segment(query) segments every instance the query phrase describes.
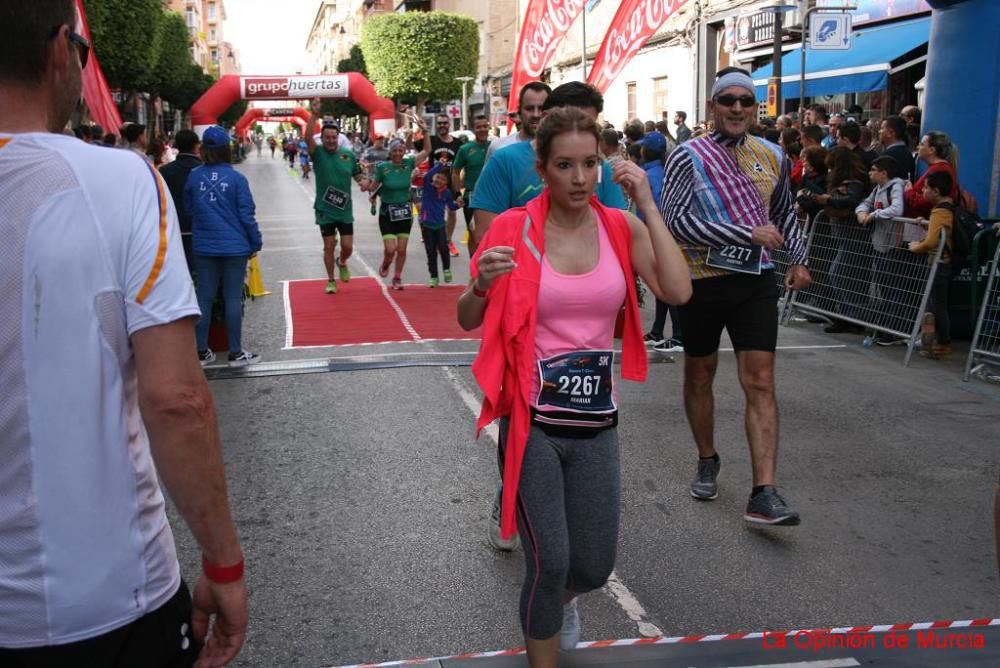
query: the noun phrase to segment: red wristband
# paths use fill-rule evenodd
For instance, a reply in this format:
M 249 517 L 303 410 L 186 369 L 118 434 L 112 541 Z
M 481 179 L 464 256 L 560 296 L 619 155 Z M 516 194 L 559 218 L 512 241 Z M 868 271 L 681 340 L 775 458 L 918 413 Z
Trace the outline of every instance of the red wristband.
M 209 562 L 203 555 L 202 562 L 203 572 L 206 577 L 216 583 L 221 584 L 225 584 L 237 581 L 243 577 L 245 563 L 242 557 L 236 564 L 225 566 L 217 566 Z
M 487 298 L 487 291 L 482 291 L 477 288 L 475 282 L 472 285 L 472 291 L 475 297 L 483 299 Z

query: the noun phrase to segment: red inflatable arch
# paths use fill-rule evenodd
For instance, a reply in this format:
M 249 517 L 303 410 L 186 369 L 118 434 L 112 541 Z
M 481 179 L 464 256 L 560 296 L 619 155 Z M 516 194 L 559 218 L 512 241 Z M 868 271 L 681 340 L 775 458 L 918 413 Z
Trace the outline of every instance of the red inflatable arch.
M 349 73 L 303 76 L 258 76 L 226 75 L 219 79 L 191 108 L 192 123 L 199 136 L 207 126 L 217 123 L 218 116 L 223 113 L 239 99 L 283 101 L 290 103 L 295 100 L 308 100 L 316 97 L 327 98 L 350 98 L 367 112 L 371 120 L 371 133 L 390 134 L 396 129 L 396 112 L 392 100 L 378 96 L 373 85 L 361 73 Z
M 287 107 L 285 108 L 251 108 L 240 118 L 235 127 L 237 136 L 245 137 L 250 127 L 257 121 L 296 122 L 304 130 L 310 114 L 304 107 Z
M 295 116 L 265 116 L 255 120 L 262 122 L 291 123 L 298 126 L 302 135 L 304 135 L 307 123 L 307 121 Z M 245 139 L 249 133 L 249 127 L 244 130 L 244 134 L 236 135 L 242 139 Z

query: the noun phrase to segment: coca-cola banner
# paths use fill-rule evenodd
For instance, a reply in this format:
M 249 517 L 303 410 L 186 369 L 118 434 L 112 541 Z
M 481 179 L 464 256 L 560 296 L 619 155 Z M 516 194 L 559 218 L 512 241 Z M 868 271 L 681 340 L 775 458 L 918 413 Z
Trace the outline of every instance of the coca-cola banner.
M 528 82 L 540 79 L 543 72 L 548 66 L 560 41 L 583 10 L 587 0 L 530 0 L 524 18 L 513 65 L 512 82 L 508 105 L 508 113 L 518 110 L 520 89 Z
M 123 122 L 114 98 L 99 64 L 96 51 L 100 49 L 102 45 L 93 45 L 95 49 L 91 51 L 87 67 L 82 70 L 82 94 L 90 113 L 91 119 L 102 126 L 105 133 L 119 134 L 119 129 Z M 75 28 L 76 32 L 91 41 L 91 35 L 88 27 L 82 0 L 77 0 L 77 24 Z
M 588 83 L 604 93 L 618 75 L 635 54 L 673 13 L 686 4 L 687 0 L 623 0 L 607 32 L 588 76 Z

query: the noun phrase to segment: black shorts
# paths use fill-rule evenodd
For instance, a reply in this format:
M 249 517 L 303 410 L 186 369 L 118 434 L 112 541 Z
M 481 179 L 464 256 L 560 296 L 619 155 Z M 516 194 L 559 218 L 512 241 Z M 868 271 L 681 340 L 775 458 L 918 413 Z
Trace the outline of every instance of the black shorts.
M 60 668 L 66 666 L 102 666 L 124 668 L 134 666 L 154 668 L 187 668 L 193 665 L 201 648 L 193 638 L 191 627 L 192 601 L 187 585 L 182 581 L 177 593 L 159 608 L 128 624 L 96 637 L 67 644 L 23 649 L 0 649 L 0 665 L 9 668 Z
M 400 237 L 408 238 L 412 227 L 412 217 L 397 221 L 390 221 L 388 213 L 388 207 L 383 203 L 379 212 L 379 229 L 383 239 L 394 239 Z
M 725 276 L 693 280 L 693 295 L 688 303 L 679 307 L 685 354 L 695 357 L 708 356 L 718 351 L 723 327 L 727 330 L 736 352 L 750 350 L 775 352 L 777 337 L 777 302 L 779 294 L 773 270 L 765 270 L 759 275 L 733 273 Z
M 353 223 L 349 223 L 330 220 L 317 212 L 317 221 L 322 237 L 329 237 L 336 236 L 339 231 L 340 237 L 349 236 L 353 236 Z

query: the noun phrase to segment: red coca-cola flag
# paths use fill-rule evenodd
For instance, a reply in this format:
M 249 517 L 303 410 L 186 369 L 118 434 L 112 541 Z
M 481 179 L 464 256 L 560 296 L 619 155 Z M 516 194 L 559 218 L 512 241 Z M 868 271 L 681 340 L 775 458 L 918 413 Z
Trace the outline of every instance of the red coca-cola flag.
M 635 54 L 673 13 L 686 4 L 687 0 L 624 0 L 619 7 L 598 52 L 588 77 L 588 83 L 604 93 Z
M 555 48 L 584 8 L 587 0 L 530 0 L 524 18 L 516 52 L 514 56 L 511 90 L 509 96 L 508 113 L 518 110 L 520 89 L 528 82 L 540 79 L 543 72 L 548 66 L 554 54 Z
M 90 113 L 92 120 L 101 125 L 105 133 L 110 132 L 117 135 L 123 122 L 106 80 L 100 67 L 96 53 L 96 49 L 92 48 L 89 57 L 87 65 L 82 72 L 83 96 Z M 78 25 L 74 30 L 93 44 L 86 19 L 82 0 L 76 0 L 78 15 Z

